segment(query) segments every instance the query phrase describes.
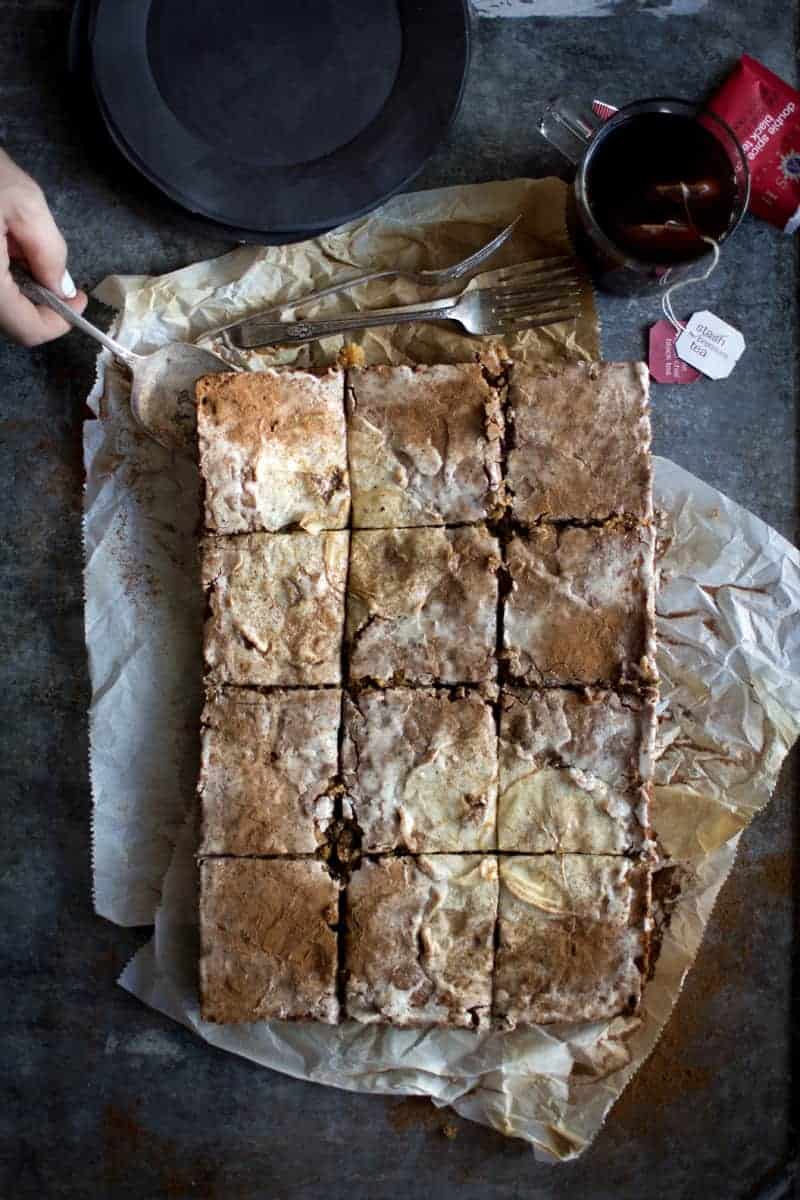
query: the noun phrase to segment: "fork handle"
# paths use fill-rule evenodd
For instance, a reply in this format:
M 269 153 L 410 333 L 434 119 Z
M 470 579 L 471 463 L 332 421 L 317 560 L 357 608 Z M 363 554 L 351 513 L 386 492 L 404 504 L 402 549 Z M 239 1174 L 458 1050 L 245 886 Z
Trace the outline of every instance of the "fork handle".
M 68 323 L 91 337 L 111 351 L 115 358 L 132 369 L 140 356 L 127 349 L 67 305 L 59 296 L 43 285 L 39 283 L 19 264 L 15 263 L 12 268 L 12 276 L 19 289 L 26 298 L 36 305 L 46 305 L 58 314 Z
M 250 336 L 260 336 L 259 332 L 262 321 L 278 321 L 282 312 L 307 307 L 333 295 L 379 280 L 404 276 L 410 273 L 396 269 L 389 269 L 351 276 L 321 289 L 294 299 L 282 300 L 263 309 L 254 317 L 239 318 L 222 326 L 215 327 L 203 333 L 203 337 L 222 336 L 232 345 L 244 348 L 251 348 Z
M 388 269 L 352 276 L 293 300 L 284 300 L 263 310 L 259 316 L 268 316 L 280 313 L 285 310 L 290 309 L 304 308 L 323 299 L 368 283 L 403 275 L 406 273 L 396 269 Z M 243 326 L 249 322 L 242 321 Z M 250 319 L 258 321 L 258 317 Z
M 265 320 L 259 317 L 253 318 L 245 328 L 241 327 L 232 330 L 230 340 L 238 348 L 247 349 L 276 344 L 296 344 L 308 342 L 330 335 L 376 326 L 445 318 L 448 311 L 456 307 L 461 297 L 457 296 L 424 303 L 381 309 L 370 310 L 331 318 L 305 321 L 284 322 Z

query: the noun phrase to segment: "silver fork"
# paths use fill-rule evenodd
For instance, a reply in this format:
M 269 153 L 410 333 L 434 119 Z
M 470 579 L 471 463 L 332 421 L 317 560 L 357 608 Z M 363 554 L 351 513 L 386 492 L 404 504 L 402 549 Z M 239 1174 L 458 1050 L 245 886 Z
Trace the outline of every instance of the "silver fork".
M 416 271 L 400 269 L 379 270 L 341 280 L 324 288 L 291 300 L 283 300 L 262 310 L 254 317 L 241 318 L 203 334 L 204 339 L 210 336 L 221 336 L 232 345 L 243 347 L 247 344 L 236 339 L 240 336 L 233 331 L 243 330 L 246 337 L 251 322 L 267 317 L 279 319 L 282 313 L 306 308 L 320 300 L 377 280 L 393 278 L 404 278 L 421 286 L 436 288 L 459 280 L 470 274 L 495 254 L 508 239 L 523 217 L 521 213 L 493 238 L 477 250 L 459 262 L 449 267 Z
M 234 330 L 233 344 L 244 350 L 268 345 L 304 343 L 335 334 L 383 325 L 409 322 L 451 320 L 459 322 L 468 333 L 481 335 L 510 333 L 522 329 L 549 325 L 576 317 L 579 313 L 582 284 L 579 267 L 572 256 L 559 256 L 530 262 L 479 274 L 456 296 L 404 306 L 371 310 L 328 318 L 283 322 L 257 317 Z

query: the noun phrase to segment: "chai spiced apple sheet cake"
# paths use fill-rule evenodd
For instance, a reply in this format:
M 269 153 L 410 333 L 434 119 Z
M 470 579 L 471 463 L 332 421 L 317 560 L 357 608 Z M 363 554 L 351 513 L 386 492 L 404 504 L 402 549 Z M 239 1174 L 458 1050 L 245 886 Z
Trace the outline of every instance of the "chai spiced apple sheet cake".
M 202 1016 L 218 1023 L 297 1019 L 509 1030 L 547 1022 L 600 1020 L 637 1010 L 648 965 L 651 844 L 648 817 L 655 724 L 653 523 L 647 372 L 642 364 L 509 365 L 500 377 L 474 364 L 321 371 L 282 370 L 206 377 L 197 386 L 200 462 L 205 494 L 202 575 L 207 604 L 201 770 L 200 984 Z

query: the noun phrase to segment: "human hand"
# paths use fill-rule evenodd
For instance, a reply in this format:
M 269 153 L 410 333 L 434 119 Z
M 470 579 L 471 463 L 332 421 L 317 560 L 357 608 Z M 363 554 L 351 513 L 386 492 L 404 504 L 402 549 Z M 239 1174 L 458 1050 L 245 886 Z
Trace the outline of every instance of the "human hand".
M 34 278 L 61 297 L 77 312 L 82 312 L 87 302 L 86 294 L 77 291 L 67 268 L 67 247 L 39 186 L 0 148 L 0 331 L 13 340 L 29 347 L 58 338 L 71 327 L 50 308 L 34 304 L 22 295 L 10 272 L 11 259 L 23 259 Z

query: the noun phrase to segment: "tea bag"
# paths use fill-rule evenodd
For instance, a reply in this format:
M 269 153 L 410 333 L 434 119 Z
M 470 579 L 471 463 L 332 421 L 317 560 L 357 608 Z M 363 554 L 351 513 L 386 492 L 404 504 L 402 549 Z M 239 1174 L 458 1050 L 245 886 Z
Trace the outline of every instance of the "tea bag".
M 651 141 L 641 148 L 635 171 L 625 176 L 625 186 L 617 200 L 616 212 L 609 213 L 609 230 L 630 253 L 650 261 L 674 262 L 700 256 L 704 253 L 703 235 L 721 236 L 730 222 L 734 190 L 733 169 L 724 151 L 709 130 L 704 129 L 705 143 L 684 133 L 684 143 Z M 592 105 L 593 112 L 605 121 L 619 110 L 603 101 L 595 100 Z M 687 220 L 686 197 L 692 207 L 693 219 Z M 676 170 L 676 155 L 680 156 L 683 164 Z M 624 161 L 615 165 L 623 169 Z
M 721 192 L 719 181 L 710 176 L 692 181 L 666 181 L 653 183 L 649 190 L 653 199 L 661 201 L 667 200 L 679 204 L 686 198 L 694 206 L 715 202 L 720 198 Z
M 684 365 L 690 367 L 715 380 L 725 378 L 730 374 L 745 348 L 744 338 L 738 330 L 707 310 L 696 311 L 684 326 L 676 319 L 672 305 L 672 295 L 683 286 L 706 280 L 716 268 L 719 258 L 719 244 L 715 239 L 696 230 L 690 208 L 690 194 L 688 186 L 682 182 L 680 186 L 687 222 L 701 239 L 711 247 L 712 257 L 709 266 L 700 274 L 677 282 L 667 289 L 662 299 L 662 307 L 665 315 L 677 334 L 674 340 L 674 352 Z
M 694 212 L 718 203 L 722 195 L 721 183 L 710 176 L 694 179 L 681 179 L 652 181 L 642 195 L 642 206 L 663 214 L 665 219 L 625 224 L 620 227 L 627 241 L 646 258 L 669 255 L 691 255 L 702 250 L 702 242 L 706 240 L 689 213 L 690 203 Z
M 690 255 L 700 249 L 700 239 L 695 229 L 686 222 L 670 218 L 662 222 L 646 222 L 620 225 L 619 230 L 628 245 L 643 258 L 663 257 L 669 255 Z

